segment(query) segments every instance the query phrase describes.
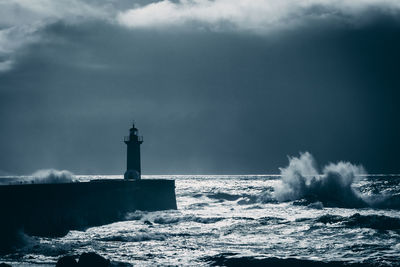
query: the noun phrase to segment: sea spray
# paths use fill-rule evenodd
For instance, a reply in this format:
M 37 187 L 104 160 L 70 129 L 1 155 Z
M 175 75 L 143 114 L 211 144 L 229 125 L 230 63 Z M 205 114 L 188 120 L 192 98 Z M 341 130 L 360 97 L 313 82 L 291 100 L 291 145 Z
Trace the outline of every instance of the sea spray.
M 27 184 L 47 184 L 52 183 L 50 184 L 61 183 L 67 183 L 78 182 L 78 180 L 72 172 L 65 170 L 45 169 L 35 171 L 33 174 L 26 176 L 9 176 L 1 177 L 0 181 L 0 185 L 4 185 Z
M 319 178 L 318 172 L 315 165 L 315 161 L 311 154 L 307 152 L 301 153 L 299 158 L 295 157 L 289 157 L 289 166 L 285 168 L 280 168 L 281 176 L 281 184 L 278 184 L 275 188 L 275 196 L 278 201 L 283 201 L 294 200 L 302 198 L 306 193 L 311 186 L 315 183 L 314 181 Z
M 281 174 L 281 183 L 275 186 L 275 196 L 278 201 L 289 201 L 301 199 L 306 199 L 313 202 L 318 201 L 322 202 L 325 206 L 358 207 L 367 206 L 367 203 L 363 200 L 361 196 L 352 186 L 353 183 L 358 176 L 367 174 L 363 167 L 346 162 L 330 163 L 322 169 L 322 174 L 319 174 L 318 168 L 315 160 L 309 152 L 300 153 L 300 157 L 289 157 L 289 166 L 285 168 L 280 168 Z
M 74 174 L 69 171 L 65 170 L 45 169 L 41 170 L 39 170 L 32 174 L 30 178 L 26 178 L 33 183 L 67 183 L 75 182 L 76 181 L 74 178 Z

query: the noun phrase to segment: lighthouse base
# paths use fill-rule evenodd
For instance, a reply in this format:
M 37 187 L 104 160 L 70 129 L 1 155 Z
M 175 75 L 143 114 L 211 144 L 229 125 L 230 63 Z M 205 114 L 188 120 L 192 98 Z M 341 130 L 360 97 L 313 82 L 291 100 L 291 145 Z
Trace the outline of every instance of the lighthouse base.
M 127 170 L 124 175 L 124 179 L 140 180 L 141 178 L 141 176 L 139 172 L 135 170 Z

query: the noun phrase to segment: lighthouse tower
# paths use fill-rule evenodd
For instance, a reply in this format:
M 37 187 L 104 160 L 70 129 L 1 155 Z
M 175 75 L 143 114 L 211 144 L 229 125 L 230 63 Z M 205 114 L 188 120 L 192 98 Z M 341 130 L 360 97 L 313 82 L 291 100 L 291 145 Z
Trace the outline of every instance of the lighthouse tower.
M 137 179 L 137 180 L 141 179 L 141 169 L 140 150 L 140 146 L 143 142 L 143 137 L 138 135 L 138 131 L 133 122 L 132 128 L 130 128 L 130 132 L 129 136 L 125 136 L 124 141 L 126 145 L 127 143 L 127 169 L 124 175 L 125 180 L 126 179 Z

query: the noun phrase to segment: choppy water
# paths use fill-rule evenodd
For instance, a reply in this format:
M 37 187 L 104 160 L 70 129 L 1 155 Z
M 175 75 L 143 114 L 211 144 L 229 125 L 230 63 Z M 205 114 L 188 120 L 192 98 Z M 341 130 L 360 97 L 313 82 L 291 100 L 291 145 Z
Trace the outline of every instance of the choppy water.
M 145 176 L 144 179 L 159 178 L 176 179 L 176 187 L 178 210 L 173 210 L 154 212 L 138 212 L 127 214 L 126 220 L 103 226 L 90 228 L 85 231 L 71 231 L 67 236 L 60 238 L 49 238 L 27 237 L 27 245 L 12 253 L 0 256 L 0 262 L 8 262 L 12 264 L 54 264 L 60 256 L 67 254 L 79 254 L 89 251 L 93 251 L 113 261 L 143 266 L 150 265 L 188 265 L 207 266 L 219 259 L 246 257 L 255 258 L 292 258 L 316 261 L 343 261 L 351 263 L 367 263 L 379 266 L 387 266 L 400 265 L 400 207 L 393 205 L 388 208 L 370 207 L 356 208 L 324 207 L 323 203 L 302 198 L 286 202 L 278 202 L 274 196 L 274 189 L 282 181 L 280 176 L 257 175 L 259 176 Z M 400 195 L 400 176 L 375 176 L 359 176 L 351 186 L 366 196 L 385 196 L 385 199 L 392 199 Z M 100 176 L 79 176 L 78 180 L 90 180 Z M 117 176 L 101 176 L 101 178 L 122 178 Z

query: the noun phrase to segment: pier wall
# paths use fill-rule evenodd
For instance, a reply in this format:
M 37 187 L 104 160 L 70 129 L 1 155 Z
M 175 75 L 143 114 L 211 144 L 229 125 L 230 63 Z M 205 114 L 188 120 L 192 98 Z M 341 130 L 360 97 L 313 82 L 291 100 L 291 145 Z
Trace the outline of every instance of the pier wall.
M 18 229 L 30 235 L 45 236 L 64 236 L 69 230 L 78 229 L 110 223 L 123 219 L 126 213 L 138 210 L 151 211 L 171 209 L 176 209 L 175 180 L 148 180 L 96 180 L 87 182 L 49 184 L 34 184 L 6 185 L 0 186 L 0 203 L 1 217 L 0 226 L 1 232 Z

